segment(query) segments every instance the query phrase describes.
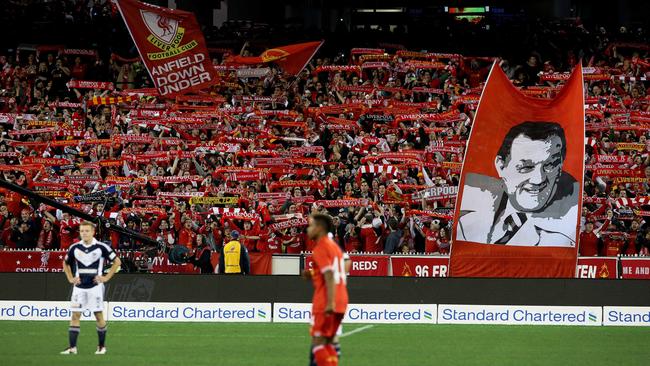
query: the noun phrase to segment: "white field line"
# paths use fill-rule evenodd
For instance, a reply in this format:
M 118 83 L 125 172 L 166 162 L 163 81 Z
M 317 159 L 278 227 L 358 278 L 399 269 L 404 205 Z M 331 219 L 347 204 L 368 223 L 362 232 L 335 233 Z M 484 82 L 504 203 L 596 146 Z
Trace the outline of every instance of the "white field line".
M 369 329 L 375 326 L 373 325 L 367 325 L 359 328 L 353 329 L 352 331 L 346 332 L 339 336 L 339 338 L 341 338 Z

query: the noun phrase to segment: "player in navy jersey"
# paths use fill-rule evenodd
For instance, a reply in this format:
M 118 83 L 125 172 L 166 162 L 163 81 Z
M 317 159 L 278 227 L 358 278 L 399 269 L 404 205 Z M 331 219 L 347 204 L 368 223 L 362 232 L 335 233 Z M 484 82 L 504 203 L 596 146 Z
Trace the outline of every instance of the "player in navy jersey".
M 122 264 L 119 258 L 110 246 L 95 239 L 95 224 L 87 221 L 80 224 L 79 229 L 81 240 L 71 245 L 67 253 L 63 264 L 63 268 L 69 282 L 74 285 L 71 298 L 71 306 L 72 316 L 69 331 L 69 347 L 60 354 L 77 354 L 77 340 L 80 329 L 80 319 L 83 311 L 88 310 L 94 313 L 97 322 L 98 346 L 95 354 L 105 354 L 106 323 L 103 312 L 104 283 L 110 280 Z M 107 274 L 103 274 L 105 260 L 113 263 Z

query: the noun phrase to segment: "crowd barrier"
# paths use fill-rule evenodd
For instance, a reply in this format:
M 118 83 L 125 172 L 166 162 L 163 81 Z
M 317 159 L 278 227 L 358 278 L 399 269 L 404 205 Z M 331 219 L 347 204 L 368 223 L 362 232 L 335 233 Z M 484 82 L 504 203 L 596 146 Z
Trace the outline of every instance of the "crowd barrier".
M 62 272 L 62 261 L 66 252 L 62 250 L 2 250 L 0 253 L 0 272 Z M 199 269 L 191 264 L 174 264 L 169 261 L 167 254 L 160 254 L 148 259 L 143 252 L 133 251 L 117 253 L 121 258 L 128 258 L 136 262 L 141 261 L 146 264 L 147 272 L 154 273 L 171 273 L 194 274 L 200 273 Z M 251 253 L 250 258 L 252 274 L 259 275 L 268 275 L 272 274 L 272 255 L 267 253 Z M 212 264 L 216 267 L 219 261 L 219 253 L 213 252 L 211 259 Z
M 350 275 L 357 276 L 437 277 L 448 277 L 449 256 L 423 255 L 389 255 L 364 253 L 351 255 L 352 263 Z M 650 257 L 579 257 L 577 263 L 576 278 L 607 279 L 650 279 Z M 65 254 L 63 251 L 4 250 L 0 252 L 0 272 L 55 272 L 62 271 L 61 262 Z M 250 253 L 252 274 L 261 275 L 299 275 L 303 268 L 311 268 L 312 262 L 311 254 L 293 255 L 275 255 L 260 253 Z M 165 253 L 152 257 L 147 268 L 149 273 L 199 273 L 198 269 L 190 264 L 179 265 L 170 263 Z M 121 253 L 135 259 L 144 257 L 142 252 Z M 212 261 L 216 265 L 218 261 L 218 253 L 213 253 Z
M 419 255 L 400 255 L 360 254 L 351 256 L 352 264 L 350 275 L 355 276 L 379 276 L 448 277 L 449 256 Z M 622 256 L 618 257 L 579 257 L 577 261 L 576 278 L 623 279 L 650 279 L 650 257 L 633 257 Z M 311 255 L 306 254 L 304 260 L 305 269 L 311 267 Z

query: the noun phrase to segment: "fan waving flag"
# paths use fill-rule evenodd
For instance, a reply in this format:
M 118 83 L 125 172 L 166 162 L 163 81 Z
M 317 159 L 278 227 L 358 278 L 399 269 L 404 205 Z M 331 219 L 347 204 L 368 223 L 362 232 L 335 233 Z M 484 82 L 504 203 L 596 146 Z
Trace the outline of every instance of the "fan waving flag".
M 216 73 L 210 59 L 203 35 L 193 13 L 160 7 L 133 0 L 117 0 L 117 5 L 131 35 L 150 75 L 161 96 L 168 98 L 209 87 L 216 79 Z
M 315 54 L 323 43 L 321 40 L 314 42 L 310 42 L 283 46 L 266 50 L 260 56 L 250 57 L 234 56 L 227 62 L 233 64 L 243 64 L 247 65 L 273 62 L 283 69 L 286 74 L 295 75 L 300 73 Z
M 584 107 L 582 67 L 578 65 L 557 97 L 551 100 L 526 97 L 512 85 L 500 67 L 494 64 L 481 97 L 469 140 L 461 177 L 454 216 L 453 245 L 451 250 L 450 275 L 456 277 L 573 277 L 576 268 L 584 163 Z

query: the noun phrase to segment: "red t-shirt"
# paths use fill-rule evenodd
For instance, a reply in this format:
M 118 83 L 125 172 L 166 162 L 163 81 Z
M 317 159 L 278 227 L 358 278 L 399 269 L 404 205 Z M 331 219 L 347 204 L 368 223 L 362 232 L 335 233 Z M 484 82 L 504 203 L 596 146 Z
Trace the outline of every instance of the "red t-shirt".
M 345 242 L 345 248 L 346 252 L 357 252 L 360 250 L 361 244 L 359 238 L 355 236 L 356 237 L 349 236 Z
M 256 250 L 260 252 L 265 252 L 267 248 L 267 242 L 269 239 L 270 234 L 269 229 L 265 228 L 259 230 L 259 234 L 260 238 L 256 243 Z
M 382 252 L 383 248 L 379 242 L 378 237 L 375 231 L 372 227 L 363 227 L 360 232 L 360 239 L 363 245 L 363 251 L 368 252 Z
M 85 65 L 80 64 L 82 65 L 74 65 L 71 69 L 71 75 L 73 78 L 83 80 L 85 76 L 86 72 L 86 68 Z
M 256 249 L 258 240 L 256 239 L 248 239 L 240 238 L 240 243 L 244 245 L 248 250 L 250 252 L 255 250 Z M 248 236 L 259 236 L 259 230 L 255 229 L 256 228 L 252 228 L 249 230 L 244 230 L 241 235 Z
M 260 240 L 257 241 L 257 250 L 264 253 L 270 253 L 277 254 L 282 253 L 282 247 L 281 242 L 279 237 L 274 234 L 270 233 L 268 229 L 262 229 L 260 232 Z
M 422 229 L 425 234 L 425 253 L 431 253 L 440 252 L 440 249 L 438 245 L 439 233 L 437 230 L 432 230 L 426 227 Z
M 304 251 L 304 243 L 303 236 L 304 235 L 300 234 L 296 236 L 289 236 L 284 238 L 290 242 L 286 244 L 286 253 L 289 254 L 299 254 Z
M 449 254 L 450 245 L 449 240 L 450 239 L 444 238 L 440 238 L 437 240 L 437 244 L 439 248 L 439 252 L 442 254 Z
M 262 243 L 265 243 L 264 248 L 265 249 L 261 250 L 263 252 L 275 254 L 281 254 L 282 252 L 282 244 L 280 238 L 276 236 L 269 236 L 269 238 L 265 241 Z M 262 242 L 261 240 L 259 241 Z
M 603 248 L 605 256 L 610 256 L 614 257 L 619 255 L 621 250 L 625 243 L 625 239 L 617 237 L 611 237 L 604 240 L 604 248 Z
M 579 254 L 582 256 L 598 256 L 598 243 L 599 239 L 593 231 L 589 233 L 585 232 L 580 233 L 579 242 Z
M 0 194 L 5 194 L 5 202 L 7 206 L 8 211 L 15 217 L 20 217 L 22 205 L 21 203 L 22 195 L 15 192 L 4 189 L 1 189 Z
M 77 230 L 80 223 L 80 219 L 74 218 L 73 219 L 61 220 L 59 224 L 60 248 L 63 249 L 67 249 L 75 242 L 78 235 Z
M 186 247 L 191 250 L 195 247 L 196 242 L 196 238 L 197 234 L 192 230 L 184 227 L 179 232 L 178 244 Z
M 313 253 L 312 274 L 312 281 L 314 289 L 312 313 L 323 313 L 327 305 L 327 290 L 324 278 L 323 273 L 332 270 L 335 284 L 334 302 L 335 304 L 334 311 L 337 313 L 345 313 L 348 303 L 348 295 L 346 283 L 346 275 L 343 254 L 338 245 L 328 237 L 325 236 L 319 239 Z

